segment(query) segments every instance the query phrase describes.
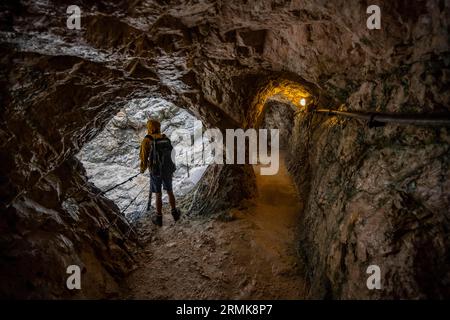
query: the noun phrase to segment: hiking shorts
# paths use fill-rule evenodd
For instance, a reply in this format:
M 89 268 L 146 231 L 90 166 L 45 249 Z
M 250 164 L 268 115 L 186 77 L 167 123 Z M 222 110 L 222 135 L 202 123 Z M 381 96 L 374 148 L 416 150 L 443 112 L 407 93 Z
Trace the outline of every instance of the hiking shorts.
M 150 175 L 150 180 L 151 192 L 154 193 L 162 193 L 161 188 L 163 185 L 164 190 L 168 191 L 172 191 L 172 175 L 168 176 L 158 176 L 151 174 Z

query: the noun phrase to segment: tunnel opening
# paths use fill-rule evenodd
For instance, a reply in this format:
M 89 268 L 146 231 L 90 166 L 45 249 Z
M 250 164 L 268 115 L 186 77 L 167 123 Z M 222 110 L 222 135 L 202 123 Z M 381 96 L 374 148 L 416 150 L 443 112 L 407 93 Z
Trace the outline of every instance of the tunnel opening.
M 264 120 L 266 111 L 271 105 L 270 103 L 275 101 L 289 105 L 295 111 L 309 110 L 310 107 L 322 102 L 327 96 L 319 93 L 317 88 L 300 77 L 296 75 L 288 73 L 275 73 L 271 75 L 262 77 L 257 83 L 256 91 L 251 93 L 252 95 L 248 97 L 249 101 L 245 122 L 245 127 L 259 128 Z
M 189 135 L 189 139 L 194 139 L 194 125 L 198 119 L 185 110 L 162 98 L 154 97 L 150 98 L 132 99 L 117 113 L 113 117 L 97 135 L 83 146 L 76 156 L 81 162 L 86 170 L 88 180 L 102 191 L 109 191 L 103 194 L 115 203 L 123 214 L 131 221 L 135 221 L 151 210 L 148 206 L 150 188 L 148 171 L 121 185 L 117 185 L 128 180 L 139 172 L 139 151 L 140 143 L 147 133 L 146 123 L 148 119 L 158 120 L 161 124 L 161 132 L 171 139 L 174 150 L 174 159 L 177 168 L 173 175 L 173 190 L 176 197 L 181 197 L 188 193 L 197 183 L 201 178 L 207 167 L 206 163 L 192 161 L 192 145 L 197 145 L 195 140 L 191 145 L 185 144 L 186 140 L 180 139 L 180 135 Z M 163 202 L 168 203 L 167 194 L 163 191 Z M 154 206 L 154 199 L 150 206 Z
M 260 174 L 260 164 L 252 165 L 213 164 L 209 167 L 199 184 L 189 193 L 188 202 L 196 204 L 188 212 L 196 212 L 197 216 L 193 219 L 185 220 L 169 228 L 163 228 L 156 233 L 147 232 L 152 255 L 144 257 L 142 265 L 138 270 L 127 278 L 124 285 L 129 290 L 125 292 L 125 297 L 141 299 L 164 297 L 188 299 L 198 297 L 228 298 L 232 297 L 241 299 L 260 298 L 300 299 L 306 297 L 307 285 L 297 253 L 298 236 L 297 231 L 299 218 L 303 205 L 294 182 L 285 165 L 285 153 L 289 148 L 289 138 L 292 133 L 297 106 L 287 103 L 280 94 L 274 99 L 269 99 L 265 102 L 264 111 L 261 115 L 260 128 L 279 129 L 282 150 L 278 174 L 264 176 Z M 148 230 L 152 228 L 149 221 L 141 219 L 140 226 L 141 230 Z M 258 191 L 253 194 L 242 197 L 246 190 Z M 186 249 L 188 254 L 180 253 L 180 248 Z M 178 274 L 174 279 L 173 273 Z
M 333 103 L 331 98 L 324 94 L 319 93 L 319 90 L 299 77 L 295 75 L 288 74 L 280 75 L 275 74 L 268 78 L 263 78 L 259 83 L 259 88 L 254 95 L 247 110 L 246 123 L 247 127 L 260 129 L 262 128 L 279 130 L 279 148 L 281 157 L 291 175 L 297 178 L 298 167 L 307 163 L 300 159 L 307 154 L 302 154 L 299 160 L 298 148 L 299 144 L 307 144 L 309 139 L 309 131 L 304 132 L 300 135 L 298 130 L 301 123 L 309 120 L 311 113 L 317 106 L 325 103 L 329 105 Z

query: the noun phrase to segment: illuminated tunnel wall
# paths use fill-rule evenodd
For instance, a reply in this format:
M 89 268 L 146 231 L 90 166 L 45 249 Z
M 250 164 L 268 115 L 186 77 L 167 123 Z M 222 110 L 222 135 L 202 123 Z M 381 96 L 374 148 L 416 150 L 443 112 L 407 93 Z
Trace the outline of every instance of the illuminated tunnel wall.
M 295 81 L 283 79 L 278 79 L 276 80 L 269 80 L 267 84 L 262 87 L 255 96 L 251 103 L 246 122 L 246 127 L 253 127 L 258 128 L 263 120 L 266 107 L 269 100 L 276 100 L 287 103 L 301 110 L 311 103 L 314 99 L 313 95 L 310 92 L 305 86 Z

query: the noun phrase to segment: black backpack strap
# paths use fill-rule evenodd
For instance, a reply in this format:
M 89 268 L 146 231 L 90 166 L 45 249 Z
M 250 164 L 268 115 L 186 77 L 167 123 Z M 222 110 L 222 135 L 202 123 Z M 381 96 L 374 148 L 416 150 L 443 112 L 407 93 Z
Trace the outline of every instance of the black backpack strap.
M 143 139 L 148 138 L 152 144 L 152 148 L 150 149 L 149 158 L 149 165 L 152 166 L 153 166 L 154 162 L 155 144 L 155 140 L 152 136 L 147 134 Z

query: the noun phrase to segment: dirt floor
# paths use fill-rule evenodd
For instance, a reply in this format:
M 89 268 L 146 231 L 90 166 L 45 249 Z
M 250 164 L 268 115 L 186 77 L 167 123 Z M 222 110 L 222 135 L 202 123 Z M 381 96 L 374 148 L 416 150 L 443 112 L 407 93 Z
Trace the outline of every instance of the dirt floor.
M 278 175 L 272 176 L 259 176 L 259 170 L 255 168 L 257 175 L 258 197 L 244 204 L 244 208 L 230 212 L 231 219 L 190 220 L 187 216 L 175 224 L 169 214 L 164 214 L 164 226 L 156 229 L 147 218 L 139 222 L 139 231 L 145 244 L 139 255 L 137 267 L 125 281 L 123 298 L 130 299 L 302 299 L 306 291 L 305 282 L 300 274 L 299 261 L 296 253 L 297 233 L 296 225 L 299 218 L 300 204 L 297 193 L 283 165 Z

